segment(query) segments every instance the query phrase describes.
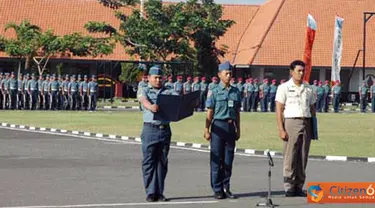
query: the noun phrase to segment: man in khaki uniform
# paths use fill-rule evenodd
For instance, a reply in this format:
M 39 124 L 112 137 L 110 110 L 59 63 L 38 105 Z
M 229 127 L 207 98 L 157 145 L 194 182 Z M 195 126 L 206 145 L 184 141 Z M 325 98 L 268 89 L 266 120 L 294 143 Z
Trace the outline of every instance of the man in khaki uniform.
M 302 191 L 306 176 L 305 172 L 307 164 L 311 140 L 313 136 L 312 125 L 312 117 L 316 117 L 315 106 L 316 99 L 313 90 L 308 83 L 303 83 L 304 69 L 305 65 L 303 61 L 297 61 L 299 60 L 291 62 L 290 69 L 291 79 L 278 87 L 276 95 L 276 104 L 277 120 L 280 138 L 284 141 L 284 163 L 283 168 L 285 197 L 301 196 L 306 196 L 306 193 Z

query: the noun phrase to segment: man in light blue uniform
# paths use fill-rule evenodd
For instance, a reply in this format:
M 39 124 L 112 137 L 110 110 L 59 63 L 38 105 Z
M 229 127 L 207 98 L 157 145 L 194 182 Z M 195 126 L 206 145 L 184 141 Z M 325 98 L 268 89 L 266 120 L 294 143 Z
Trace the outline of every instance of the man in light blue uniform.
M 50 101 L 50 109 L 53 110 L 58 110 L 58 99 L 59 99 L 58 95 L 59 87 L 60 89 L 58 78 L 54 73 L 51 77 L 52 79 L 52 80 L 49 85 Z
M 28 82 L 29 86 L 30 94 L 31 100 L 30 98 L 31 106 L 31 110 L 36 110 L 38 99 L 38 82 L 34 73 L 31 76 L 32 79 Z
M 42 110 L 43 108 L 43 102 L 44 104 L 43 95 L 43 84 L 44 80 L 43 75 L 40 75 L 38 81 L 38 101 L 37 106 L 38 110 Z
M 200 88 L 200 111 L 204 111 L 206 107 L 205 106 L 206 99 L 208 90 L 208 84 L 206 82 L 206 77 L 202 77 L 201 79 Z
M 9 89 L 10 105 L 10 109 L 14 110 L 17 109 L 17 98 L 18 86 L 18 82 L 17 80 L 14 72 L 11 72 L 11 77 L 9 81 Z
M 0 72 L 0 109 L 3 109 L 3 74 L 4 73 Z
M 89 97 L 89 107 L 90 111 L 95 111 L 97 106 L 97 97 L 98 89 L 98 84 L 96 80 L 96 76 L 94 75 L 92 75 L 92 78 L 88 85 L 89 93 L 88 91 Z
M 88 108 L 88 103 L 89 99 L 88 92 L 88 80 L 87 75 L 84 75 L 84 81 L 81 83 L 80 88 L 80 94 L 82 102 L 82 106 L 84 110 L 87 110 Z
M 147 77 L 146 75 L 143 75 L 142 79 L 138 84 L 137 95 L 141 92 L 143 88 L 148 86 L 148 82 Z M 141 112 L 143 110 L 142 107 L 141 103 L 138 101 L 139 103 L 139 108 Z
M 254 90 L 252 98 L 252 108 L 253 112 L 257 112 L 259 99 L 259 90 L 258 79 L 254 79 L 253 88 Z
M 50 76 L 51 75 L 47 74 L 45 79 L 42 84 L 43 88 L 43 94 L 44 104 L 44 108 L 45 110 L 49 110 L 50 108 L 50 94 L 49 90 L 50 82 Z
M 245 87 L 243 83 L 243 79 L 240 77 L 236 80 L 238 81 L 236 85 L 236 86 L 240 92 L 241 96 L 241 106 L 243 109 L 243 110 L 245 109 L 244 102 L 244 89 Z
M 269 95 L 270 101 L 270 110 L 271 112 L 275 112 L 275 99 L 277 90 L 276 79 L 274 79 L 273 78 L 272 83 L 270 86 L 270 97 Z
M 166 82 L 164 86 L 168 89 L 173 89 L 174 85 L 173 81 L 173 77 L 172 76 L 168 76 L 168 82 Z
M 375 113 L 375 80 L 373 80 L 373 84 L 370 89 L 371 106 L 372 112 L 373 113 Z
M 178 94 L 173 90 L 169 90 L 163 87 L 161 78 L 162 74 L 162 70 L 160 66 L 157 65 L 150 68 L 149 73 L 149 85 L 143 89 L 138 95 L 138 99 L 141 103 L 143 107 L 143 127 L 141 135 L 143 156 L 142 169 L 144 185 L 147 197 L 146 198 L 147 202 L 163 201 L 167 201 L 167 199 L 164 195 L 164 184 L 168 168 L 168 155 L 170 147 L 171 137 L 170 121 L 166 120 L 154 120 L 153 118 L 155 113 L 159 111 L 159 107 L 156 103 L 158 95 L 163 94 Z
M 2 80 L 3 90 L 3 103 L 4 109 L 9 109 L 9 105 L 10 101 L 9 96 L 9 79 L 10 81 L 9 73 L 5 73 L 5 79 Z
M 174 84 L 174 91 L 179 95 L 183 95 L 183 89 L 182 76 L 177 76 L 177 80 Z
M 341 94 L 341 90 L 340 81 L 337 80 L 335 83 L 335 85 L 332 89 L 332 93 L 333 101 L 334 112 L 337 113 L 339 112 L 340 100 Z
M 264 112 L 268 112 L 269 93 L 270 88 L 268 84 L 268 80 L 266 77 L 263 81 L 263 84 L 260 85 L 260 90 L 259 88 L 261 101 L 261 111 Z
M 319 81 L 317 88 L 317 93 L 316 91 L 317 96 L 316 111 L 318 112 L 322 112 L 323 106 L 323 100 L 325 91 L 322 85 L 322 81 Z
M 23 76 L 20 72 L 18 80 L 18 85 L 17 102 L 17 109 L 20 110 L 24 108 L 23 95 L 24 91 L 23 80 Z
M 69 88 L 68 86 L 69 95 L 71 99 L 71 110 L 77 110 L 78 105 L 78 100 L 79 86 L 78 82 L 76 80 L 75 75 L 72 75 L 71 78 L 72 79 L 70 83 L 69 84 Z
M 369 88 L 368 89 L 366 81 L 363 81 L 361 86 L 359 88 L 360 105 L 360 108 L 361 112 L 365 113 L 367 108 L 367 99 Z
M 218 78 L 216 77 L 212 77 L 211 81 L 212 79 L 212 81 L 208 86 L 208 91 L 210 91 L 217 87 L 218 85 L 217 81 L 218 83 Z
M 323 86 L 324 90 L 323 103 L 323 110 L 324 112 L 328 112 L 329 105 L 330 99 L 329 95 L 331 94 L 331 88 L 328 80 L 326 80 L 324 85 Z
M 191 77 L 187 77 L 187 81 L 183 84 L 183 94 L 187 94 L 191 92 L 192 92 L 192 88 Z
M 220 84 L 208 93 L 206 104 L 208 109 L 207 114 L 204 135 L 206 140 L 210 141 L 210 158 L 211 186 L 214 193 L 215 199 L 236 198 L 230 191 L 230 180 L 232 173 L 232 168 L 236 141 L 240 138 L 240 119 L 241 97 L 239 90 L 235 87 L 230 85 L 230 81 L 232 74 L 232 67 L 229 62 L 223 62 L 218 68 L 220 80 Z

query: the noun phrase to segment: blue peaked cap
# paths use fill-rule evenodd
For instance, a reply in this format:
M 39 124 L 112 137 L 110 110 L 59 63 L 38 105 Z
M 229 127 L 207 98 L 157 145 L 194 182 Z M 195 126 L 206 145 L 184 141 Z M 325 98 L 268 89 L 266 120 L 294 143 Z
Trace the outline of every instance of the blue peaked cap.
M 149 71 L 149 75 L 162 75 L 163 73 L 160 65 L 155 65 L 151 67 Z
M 218 68 L 219 73 L 220 72 L 224 70 L 232 71 L 232 67 L 229 61 L 227 61 L 225 62 L 220 64 Z

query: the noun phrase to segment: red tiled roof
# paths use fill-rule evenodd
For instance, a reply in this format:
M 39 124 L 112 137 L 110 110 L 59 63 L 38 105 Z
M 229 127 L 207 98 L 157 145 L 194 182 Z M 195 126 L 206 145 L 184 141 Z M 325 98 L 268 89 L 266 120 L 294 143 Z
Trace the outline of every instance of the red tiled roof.
M 229 28 L 223 37 L 221 37 L 217 43 L 218 46 L 223 45 L 229 46 L 228 51 L 223 59 L 228 60 L 232 62 L 234 60 L 236 52 L 241 45 L 240 43 L 243 38 L 247 36 L 246 31 L 260 7 L 259 5 L 223 5 L 223 19 L 230 19 L 236 22 L 231 28 Z
M 120 23 L 114 16 L 113 10 L 105 7 L 100 4 L 95 0 L 64 0 L 60 1 L 42 0 L 0 0 L 0 27 L 2 27 L 9 22 L 13 21 L 19 24 L 22 20 L 27 19 L 31 21 L 31 23 L 40 26 L 43 30 L 52 29 L 57 35 L 63 35 L 75 32 L 80 32 L 84 34 L 89 34 L 83 26 L 89 21 L 97 21 L 110 23 L 117 28 Z M 103 57 L 103 59 L 116 59 L 120 60 L 129 58 L 122 47 L 118 44 L 113 54 Z M 14 32 L 10 30 L 6 32 L 2 29 L 0 29 L 0 35 L 14 36 Z M 90 57 L 80 58 L 81 59 L 95 59 Z M 6 54 L 1 53 L 0 56 L 6 57 Z
M 343 54 L 341 63 L 342 67 L 352 67 L 356 57 L 357 52 L 362 49 L 363 32 L 363 12 L 368 11 L 375 11 L 375 4 L 374 0 L 316 0 L 312 1 L 302 0 L 285 0 L 278 15 L 274 22 L 253 62 L 250 57 L 246 63 L 251 63 L 255 65 L 288 65 L 293 59 L 302 59 L 304 47 L 304 40 L 307 18 L 309 12 L 313 15 L 317 23 L 318 28 L 316 32 L 315 40 L 313 48 L 312 59 L 313 66 L 332 66 L 332 57 L 335 13 L 341 16 L 345 19 L 343 25 Z M 366 67 L 375 67 L 375 18 L 372 18 L 367 24 L 367 36 Z M 356 66 L 362 66 L 362 53 L 361 55 Z
M 247 64 L 251 63 L 257 52 L 259 47 L 262 43 L 268 31 L 271 27 L 275 18 L 276 18 L 278 12 L 285 0 L 270 0 L 262 5 L 257 12 L 256 16 L 254 18 L 250 23 L 249 27 L 246 29 L 244 37 L 241 39 L 240 46 L 237 51 L 236 55 L 233 62 L 235 64 Z
M 12 20 L 18 24 L 23 20 L 28 19 L 33 24 L 40 26 L 43 30 L 52 29 L 57 34 L 62 35 L 74 32 L 80 32 L 84 34 L 89 34 L 83 26 L 89 21 L 96 21 L 109 23 L 117 28 L 120 24 L 119 20 L 114 17 L 114 11 L 98 3 L 97 0 L 63 0 L 59 1 L 43 0 L 0 0 L 0 35 L 4 35 L 10 37 L 15 35 L 12 30 L 5 32 L 1 27 Z M 229 52 L 224 59 L 233 59 L 231 54 L 238 45 L 239 38 L 243 33 L 247 25 L 251 20 L 259 7 L 254 5 L 223 5 L 224 19 L 232 19 L 237 23 L 227 31 L 227 34 L 218 41 L 217 45 L 226 44 L 229 48 Z M 94 58 L 90 57 L 83 58 L 81 57 L 71 57 L 79 59 L 97 59 L 120 60 L 125 60 L 130 58 L 121 45 L 117 44 L 113 54 L 106 56 Z M 0 53 L 0 57 L 7 57 L 6 53 Z M 130 13 L 130 9 L 125 9 L 124 13 Z

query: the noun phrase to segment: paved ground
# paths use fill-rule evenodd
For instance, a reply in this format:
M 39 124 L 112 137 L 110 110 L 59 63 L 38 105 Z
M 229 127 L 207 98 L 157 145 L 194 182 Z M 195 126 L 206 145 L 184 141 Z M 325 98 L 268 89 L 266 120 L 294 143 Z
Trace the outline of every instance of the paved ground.
M 236 208 L 245 207 L 254 207 L 264 193 L 267 186 L 267 162 L 265 158 L 259 157 L 236 156 L 232 184 L 232 189 L 240 198 L 236 200 L 228 200 L 218 201 L 213 199 L 209 184 L 209 165 L 207 152 L 173 148 L 170 153 L 170 163 L 166 186 L 166 196 L 172 199 L 167 203 L 145 203 L 144 191 L 142 185 L 140 166 L 141 157 L 139 144 L 124 142 L 115 142 L 27 132 L 0 128 L 0 192 L 0 208 L 9 207 L 45 208 L 50 207 L 85 207 L 210 207 L 232 207 Z M 375 164 L 366 163 L 310 161 L 308 168 L 308 180 L 313 181 L 374 181 Z M 306 198 L 283 198 L 282 185 L 281 159 L 275 159 L 272 184 L 274 192 L 274 203 L 284 207 L 309 207 L 306 203 Z M 331 207 L 342 207 L 342 205 L 336 205 Z M 327 204 L 320 207 L 329 207 Z M 352 204 L 346 207 L 354 207 Z

